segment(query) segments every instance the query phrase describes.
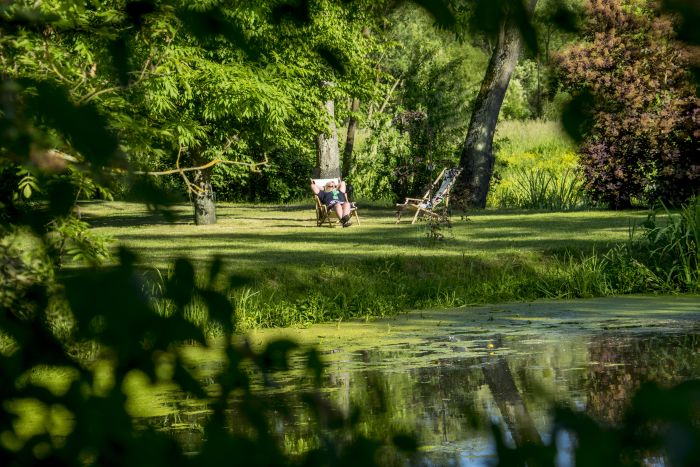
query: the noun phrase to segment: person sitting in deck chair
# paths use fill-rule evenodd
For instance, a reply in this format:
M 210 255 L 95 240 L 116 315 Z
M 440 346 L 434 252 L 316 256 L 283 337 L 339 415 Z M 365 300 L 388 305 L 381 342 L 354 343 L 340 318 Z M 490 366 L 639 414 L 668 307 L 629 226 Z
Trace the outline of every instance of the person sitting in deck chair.
M 352 225 L 350 217 L 352 205 L 348 200 L 346 194 L 346 184 L 342 180 L 339 185 L 334 181 L 328 181 L 322 191 L 315 183 L 311 182 L 311 188 L 321 201 L 329 210 L 334 208 L 343 227 L 348 227 Z

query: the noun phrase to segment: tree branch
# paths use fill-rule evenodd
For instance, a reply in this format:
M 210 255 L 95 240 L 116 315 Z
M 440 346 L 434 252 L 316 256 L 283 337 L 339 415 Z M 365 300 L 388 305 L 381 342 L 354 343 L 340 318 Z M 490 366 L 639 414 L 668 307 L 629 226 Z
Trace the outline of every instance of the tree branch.
M 402 81 L 403 79 L 402 80 L 403 75 L 400 75 L 396 80 L 392 86 L 387 93 L 383 102 L 377 112 L 381 114 L 384 110 L 388 103 L 393 93 L 398 86 Z
M 269 162 L 266 155 L 265 160 L 257 163 L 249 163 L 237 161 L 233 161 L 218 159 L 213 160 L 201 166 L 184 168 L 180 168 L 178 163 L 177 168 L 163 171 L 149 172 L 151 171 L 138 171 L 133 174 L 157 176 L 174 174 L 206 169 L 219 164 L 236 165 L 249 167 L 254 171 L 258 171 L 257 168 L 268 165 Z
M 86 103 L 100 95 L 109 92 L 115 92 L 123 88 L 120 86 L 116 86 L 112 87 L 94 91 L 79 99 L 78 102 L 80 104 Z M 139 73 L 138 77 L 135 81 L 128 83 L 128 87 L 134 86 L 138 84 L 145 78 L 147 70 L 152 60 L 152 56 L 148 55 L 150 56 L 145 60 L 144 65 Z

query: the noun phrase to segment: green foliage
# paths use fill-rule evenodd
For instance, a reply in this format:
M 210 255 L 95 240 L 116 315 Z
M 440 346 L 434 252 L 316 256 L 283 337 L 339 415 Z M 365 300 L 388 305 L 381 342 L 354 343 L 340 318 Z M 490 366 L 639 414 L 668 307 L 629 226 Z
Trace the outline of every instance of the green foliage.
M 272 341 L 261 351 L 253 351 L 247 343 L 235 344 L 230 341 L 238 323 L 232 320 L 233 306 L 216 287 L 221 262 L 213 262 L 208 285 L 201 287 L 195 286 L 192 264 L 185 260 L 178 261 L 160 299 L 172 303 L 172 311 L 166 316 L 156 314 L 151 297 L 145 295 L 133 263 L 136 257 L 122 249 L 119 264 L 110 269 L 86 270 L 62 280 L 66 301 L 74 322 L 69 334 L 60 339 L 52 333 L 45 303 L 51 296 L 48 288 L 40 286 L 33 291 L 35 308 L 25 314 L 3 306 L 0 321 L 3 336 L 12 340 L 13 347 L 4 346 L 0 355 L 0 373 L 4 381 L 18 382 L 2 386 L 0 459 L 3 465 L 15 466 L 49 462 L 80 466 L 101 465 L 210 465 L 234 457 L 247 465 L 329 465 L 353 461 L 368 465 L 383 465 L 392 451 L 396 459 L 415 451 L 415 441 L 408 437 L 384 441 L 370 439 L 361 434 L 355 417 L 345 415 L 328 404 L 318 389 L 323 365 L 313 350 L 305 352 L 311 388 L 296 397 L 281 396 L 274 401 L 256 396 L 256 384 L 275 385 L 275 379 L 289 369 L 288 355 L 297 345 L 287 340 Z M 136 375 L 144 376 L 150 385 L 168 384 L 193 397 L 207 400 L 212 413 L 202 428 L 206 439 L 194 455 L 187 453 L 169 436 L 150 428 L 137 429 L 126 408 L 126 381 Z M 219 387 L 217 395 L 207 395 L 202 384 L 190 371 L 180 346 L 184 341 L 207 345 L 202 331 L 185 318 L 185 310 L 196 297 L 204 304 L 210 321 L 217 323 L 227 337 L 224 349 L 224 365 L 219 373 L 211 376 Z M 292 455 L 285 450 L 284 435 L 273 428 L 280 410 L 285 414 L 290 404 L 305 406 L 317 440 L 304 453 Z M 38 433 L 29 436 L 16 432 L 19 416 L 14 407 L 29 399 L 35 400 L 46 409 L 46 418 Z M 30 380 L 20 385 L 22 376 L 39 368 L 61 369 L 73 376 L 64 389 L 50 390 Z M 100 359 L 107 364 L 107 384 L 98 384 L 96 374 L 106 368 L 68 355 L 68 348 L 85 348 L 93 342 L 99 345 Z M 66 433 L 59 437 L 49 421 L 52 407 L 58 407 L 73 419 Z M 235 406 L 241 415 L 233 423 L 228 418 L 228 413 Z
M 497 194 L 491 196 L 491 202 L 500 208 L 511 208 L 561 210 L 569 210 L 581 207 L 583 202 L 582 183 L 580 177 L 575 170 L 567 169 L 556 172 L 550 169 L 537 169 L 521 169 L 511 170 L 507 187 L 500 187 Z
M 246 200 L 259 201 L 289 202 L 309 198 L 308 180 L 315 163 L 315 156 L 309 151 L 293 148 L 281 153 L 273 152 L 271 158 L 274 162 L 255 171 L 251 171 L 246 168 L 231 166 L 222 164 L 213 169 L 212 182 L 217 188 L 217 199 L 223 201 L 242 201 Z
M 144 3 L 100 2 L 87 9 L 78 1 L 74 9 L 59 1 L 30 5 L 19 2 L 3 11 L 10 33 L 0 38 L 0 56 L 14 63 L 7 77 L 18 79 L 36 96 L 26 102 L 28 114 L 42 115 L 40 125 L 57 131 L 42 136 L 48 148 L 56 147 L 82 161 L 99 164 L 120 152 L 128 155 L 130 170 L 161 171 L 180 166 L 198 166 L 213 160 L 247 164 L 269 159 L 270 172 L 284 177 L 267 185 L 266 199 L 287 199 L 298 195 L 298 188 L 284 189 L 297 183 L 296 177 L 284 178 L 285 169 L 300 157 L 313 162 L 313 154 L 308 143 L 325 123 L 319 104 L 325 99 L 353 95 L 364 97 L 374 79 L 363 57 L 372 40 L 362 33 L 362 15 L 358 6 L 327 1 L 301 6 L 308 21 L 292 24 L 272 8 L 276 2 L 246 2 L 214 8 L 209 2 L 168 1 L 156 4 Z M 228 178 L 232 171 L 218 168 L 214 186 L 224 194 L 254 192 L 256 186 L 241 187 L 248 179 L 238 171 Z M 37 27 L 20 29 L 10 27 L 27 11 Z M 321 89 L 320 83 L 325 80 L 336 84 L 330 91 Z M 115 148 L 115 135 L 120 139 L 119 151 Z M 60 142 L 60 133 L 68 139 Z
M 694 292 L 700 290 L 700 201 L 695 196 L 676 214 L 665 210 L 665 222 L 658 220 L 656 210 L 652 210 L 643 226 L 642 233 L 638 236 L 632 233 L 630 241 L 611 254 L 610 260 L 614 264 L 631 263 L 629 269 L 637 268 L 645 273 L 646 280 L 656 282 L 671 291 L 678 292 Z M 642 289 L 645 284 L 638 284 L 633 288 Z
M 369 116 L 366 125 L 370 134 L 357 149 L 356 164 L 351 178 L 358 194 L 371 199 L 402 199 L 407 196 L 414 196 L 428 184 L 444 165 L 453 165 L 468 125 L 472 102 L 477 91 L 487 56 L 475 47 L 457 40 L 454 34 L 434 29 L 434 19 L 414 5 L 406 4 L 388 16 L 383 30 L 378 31 L 382 45 L 377 58 L 378 78 L 383 82 L 369 107 Z
M 52 220 L 50 228 L 46 233 L 47 245 L 58 262 L 58 266 L 64 263 L 66 257 L 74 264 L 82 264 L 97 265 L 110 258 L 109 247 L 110 240 L 103 236 L 96 234 L 89 229 L 89 225 L 73 216 L 68 216 Z
M 426 237 L 431 242 L 443 241 L 450 236 L 451 232 L 452 224 L 450 220 L 448 208 L 443 206 L 432 211 L 438 215 L 437 217 L 431 216 L 426 220 Z M 447 232 L 448 237 L 444 236 Z
M 410 142 L 408 135 L 402 134 L 395 128 L 391 128 L 388 122 L 382 122 L 383 128 L 373 131 L 365 142 L 365 146 L 357 155 L 351 178 L 355 192 L 360 197 L 372 200 L 383 199 L 389 196 L 394 197 L 393 192 L 397 177 L 393 167 L 406 166 L 408 161 L 411 161 L 410 152 Z M 422 163 L 422 157 L 418 163 Z
M 631 229 L 629 242 L 617 246 L 609 251 L 586 256 L 575 257 L 569 253 L 553 267 L 561 273 L 550 275 L 543 280 L 541 291 L 553 297 L 586 297 L 624 293 L 693 293 L 700 290 L 700 251 L 698 247 L 698 222 L 700 213 L 697 199 L 693 198 L 679 213 L 666 212 L 665 223 L 658 222 L 655 210 L 651 212 L 640 233 L 636 227 Z
M 231 299 L 237 303 L 237 318 L 244 329 L 272 327 L 306 326 L 316 323 L 352 320 L 361 317 L 367 318 L 391 316 L 408 309 L 435 308 L 452 308 L 483 303 L 535 300 L 539 298 L 563 297 L 570 298 L 609 296 L 624 293 L 655 292 L 664 293 L 672 291 L 665 282 L 645 280 L 637 282 L 633 289 L 628 284 L 633 278 L 627 274 L 628 280 L 617 280 L 616 275 L 622 271 L 604 257 L 596 253 L 592 255 L 569 256 L 565 261 L 550 261 L 539 265 L 520 255 L 500 257 L 496 263 L 465 256 L 461 262 L 442 258 L 423 258 L 420 264 L 402 256 L 381 257 L 352 265 L 338 266 L 322 265 L 320 269 L 332 271 L 331 280 L 341 282 L 345 287 L 330 295 L 327 282 L 319 282 L 315 273 L 289 275 L 283 271 L 265 270 L 265 281 L 256 281 L 244 290 L 233 294 Z M 449 247 L 452 235 L 445 236 L 443 226 L 432 230 L 429 225 L 424 228 L 427 237 L 424 241 L 426 248 Z M 194 306 L 193 316 L 206 316 L 202 309 Z M 628 272 L 638 272 L 633 263 Z
M 22 168 L 17 171 L 17 175 L 21 177 L 17 185 L 18 193 L 15 194 L 15 196 L 21 196 L 25 199 L 28 199 L 32 197 L 32 195 L 40 190 L 36 177 L 27 169 Z
M 561 128 L 555 122 L 533 121 L 526 122 L 504 121 L 499 123 L 496 139 L 496 163 L 494 171 L 494 182 L 489 194 L 488 204 L 500 208 L 567 210 L 583 207 L 588 203 L 582 188 L 583 184 L 577 168 L 577 158 L 574 152 L 575 146 L 566 136 Z
M 43 287 L 49 287 L 53 282 L 54 273 L 53 269 L 44 256 L 34 248 L 27 248 L 26 242 L 22 242 L 18 236 L 5 233 L 0 239 L 0 308 L 10 310 L 21 316 L 31 315 L 40 304 L 34 300 L 33 295 L 36 290 Z M 0 352 L 4 344 L 0 343 Z

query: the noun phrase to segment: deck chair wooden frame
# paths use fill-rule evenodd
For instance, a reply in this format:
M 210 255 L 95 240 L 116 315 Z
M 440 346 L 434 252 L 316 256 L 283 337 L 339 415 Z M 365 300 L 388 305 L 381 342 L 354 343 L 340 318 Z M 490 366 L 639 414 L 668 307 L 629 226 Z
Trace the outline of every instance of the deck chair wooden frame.
M 330 227 L 336 227 L 340 222 L 335 209 L 328 209 L 328 207 L 321 202 L 318 196 L 314 194 L 313 196 L 315 201 L 316 217 L 316 222 L 319 227 L 326 224 Z M 323 190 L 329 181 L 333 181 L 339 184 L 341 180 L 338 178 L 333 178 L 317 179 L 311 178 L 311 182 Z M 350 214 L 351 218 L 354 217 L 358 226 L 360 225 L 360 219 L 356 207 L 353 202 Z M 346 202 L 349 202 L 346 193 Z
M 402 215 L 405 210 L 410 210 L 415 211 L 411 224 L 414 224 L 419 218 L 426 217 L 441 220 L 446 220 L 449 206 L 450 193 L 456 181 L 462 170 L 460 167 L 449 169 L 443 169 L 425 193 L 422 198 L 405 198 L 405 202 L 396 204 L 397 225 L 401 220 Z

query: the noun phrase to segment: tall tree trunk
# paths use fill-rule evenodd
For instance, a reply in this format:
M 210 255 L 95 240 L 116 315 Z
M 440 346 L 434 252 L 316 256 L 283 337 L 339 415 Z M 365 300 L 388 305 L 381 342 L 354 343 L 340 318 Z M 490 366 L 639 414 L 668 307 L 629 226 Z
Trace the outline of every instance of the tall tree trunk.
M 358 98 L 353 98 L 351 105 L 351 115 L 348 122 L 346 140 L 343 153 L 342 166 L 342 174 L 343 179 L 347 178 L 353 165 L 353 160 L 352 156 L 357 128 L 357 119 L 355 118 L 355 114 L 359 109 L 360 102 Z
M 327 125 L 327 133 L 325 132 L 316 136 L 317 162 L 314 175 L 319 178 L 334 178 L 340 176 L 340 160 L 337 131 L 335 120 L 334 101 L 329 99 L 324 105 L 327 115 L 328 122 Z M 331 86 L 333 83 L 324 82 L 322 86 Z
M 521 47 L 521 32 L 511 10 L 503 15 L 498 36 L 480 89 L 475 101 L 466 138 L 460 160 L 460 166 L 464 169 L 462 176 L 464 183 L 461 187 L 467 206 L 482 208 L 485 206 L 494 164 L 493 147 L 493 138 L 498 117 L 511 76 L 517 63 Z M 537 0 L 527 0 L 529 13 L 534 10 Z
M 195 224 L 200 225 L 205 225 L 216 224 L 216 209 L 214 192 L 210 180 L 211 171 L 208 169 L 194 171 L 193 183 L 199 190 L 192 192 L 192 199 L 194 210 L 194 216 Z

